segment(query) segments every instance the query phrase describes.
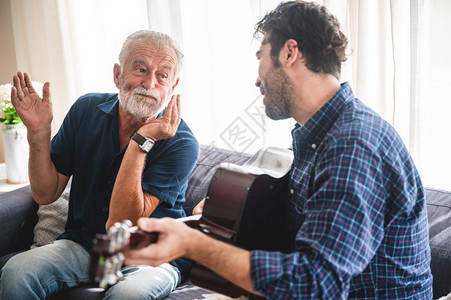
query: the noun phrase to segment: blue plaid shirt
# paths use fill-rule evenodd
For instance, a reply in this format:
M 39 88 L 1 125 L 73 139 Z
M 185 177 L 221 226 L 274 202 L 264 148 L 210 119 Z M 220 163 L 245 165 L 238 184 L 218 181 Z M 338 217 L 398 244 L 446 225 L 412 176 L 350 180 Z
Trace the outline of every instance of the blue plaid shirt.
M 382 299 L 432 299 L 432 276 L 430 270 L 430 250 L 428 240 L 428 227 L 424 191 L 418 173 L 406 148 L 394 129 L 354 96 L 348 84 L 344 83 L 339 91 L 303 126 L 297 125 L 293 132 L 293 148 L 295 156 L 291 173 L 288 201 L 288 237 L 293 251 L 288 254 L 277 252 L 251 251 L 251 272 L 254 288 L 269 299 L 345 299 L 349 298 Z

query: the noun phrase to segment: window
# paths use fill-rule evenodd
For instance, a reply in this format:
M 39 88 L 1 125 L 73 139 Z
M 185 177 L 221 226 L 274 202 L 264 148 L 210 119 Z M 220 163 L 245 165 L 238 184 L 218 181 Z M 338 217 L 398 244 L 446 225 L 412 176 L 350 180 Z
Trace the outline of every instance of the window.
M 56 126 L 61 121 L 70 104 L 79 96 L 88 92 L 116 92 L 113 80 L 113 67 L 123 41 L 127 35 L 138 29 L 148 28 L 168 33 L 179 41 L 185 53 L 185 59 L 177 92 L 182 94 L 182 115 L 202 143 L 253 153 L 264 146 L 290 147 L 290 131 L 294 124 L 292 120 L 274 122 L 264 116 L 260 92 L 254 85 L 257 75 L 257 61 L 254 54 L 260 43 L 252 39 L 254 25 L 264 13 L 275 7 L 279 1 L 263 0 L 231 0 L 227 1 L 195 0 L 186 1 L 174 0 L 133 0 L 125 2 L 118 0 L 69 0 L 65 1 L 36 1 L 24 8 L 12 0 L 14 35 L 24 38 L 14 40 L 16 48 L 26 52 L 34 44 L 33 52 L 18 54 L 18 67 L 40 75 L 36 81 L 52 81 Z M 412 155 L 426 186 L 451 190 L 451 181 L 447 176 L 447 170 L 451 168 L 451 144 L 447 131 L 451 101 L 447 88 L 451 79 L 449 73 L 451 66 L 451 40 L 447 37 L 451 21 L 446 15 L 451 9 L 451 2 L 446 0 L 426 1 L 422 0 L 410 1 L 385 0 L 381 1 L 353 1 L 325 0 L 320 2 L 336 15 L 349 39 L 352 53 L 343 68 L 342 80 L 349 81 L 357 97 L 374 109 L 397 129 Z M 45 48 L 32 40 L 46 40 Z

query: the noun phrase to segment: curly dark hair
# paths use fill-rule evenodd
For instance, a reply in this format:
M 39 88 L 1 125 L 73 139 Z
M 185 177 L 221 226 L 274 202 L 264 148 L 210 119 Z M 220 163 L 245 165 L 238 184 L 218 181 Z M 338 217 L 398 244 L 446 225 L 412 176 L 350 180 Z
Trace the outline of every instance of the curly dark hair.
M 268 40 L 271 46 L 271 56 L 275 66 L 280 66 L 278 56 L 282 47 L 288 39 L 293 39 L 297 41 L 298 47 L 304 58 L 307 68 L 312 71 L 317 73 L 322 72 L 334 75 L 338 79 L 341 72 L 341 63 L 346 60 L 345 50 L 348 43 L 346 36 L 341 32 L 339 23 L 335 16 L 329 13 L 325 7 L 312 2 L 300 1 L 281 2 L 274 10 L 268 13 L 256 24 L 254 36 L 257 40 L 263 35 L 267 34 Z

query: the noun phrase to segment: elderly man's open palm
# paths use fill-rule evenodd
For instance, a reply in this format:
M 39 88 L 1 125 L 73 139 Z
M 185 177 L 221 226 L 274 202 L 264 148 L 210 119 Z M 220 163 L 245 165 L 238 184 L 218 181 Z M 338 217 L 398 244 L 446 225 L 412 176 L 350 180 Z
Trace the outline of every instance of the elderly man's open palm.
M 43 88 L 43 96 L 41 99 L 33 87 L 30 76 L 26 73 L 18 72 L 13 78 L 13 86 L 11 90 L 11 103 L 15 108 L 19 116 L 29 131 L 35 132 L 44 128 L 49 131 L 50 127 L 53 118 L 52 105 L 50 98 L 50 84 L 46 82 Z
M 181 121 L 180 95 L 173 95 L 165 110 L 164 114 L 162 117 L 149 121 L 146 125 L 142 126 L 140 130 L 143 135 L 150 137 L 156 141 L 173 137 L 177 131 L 179 125 Z

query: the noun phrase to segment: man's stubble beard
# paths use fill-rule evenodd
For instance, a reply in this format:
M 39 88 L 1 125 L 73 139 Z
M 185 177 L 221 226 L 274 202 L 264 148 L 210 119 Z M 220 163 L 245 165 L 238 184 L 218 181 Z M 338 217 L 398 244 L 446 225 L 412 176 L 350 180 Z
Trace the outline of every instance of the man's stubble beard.
M 294 94 L 294 90 L 293 85 L 291 81 L 286 74 L 284 70 L 280 67 L 276 67 L 272 66 L 268 72 L 266 77 L 264 81 L 265 95 L 264 103 L 265 105 L 265 112 L 270 119 L 275 120 L 281 120 L 286 119 L 291 117 L 291 109 L 293 101 Z

